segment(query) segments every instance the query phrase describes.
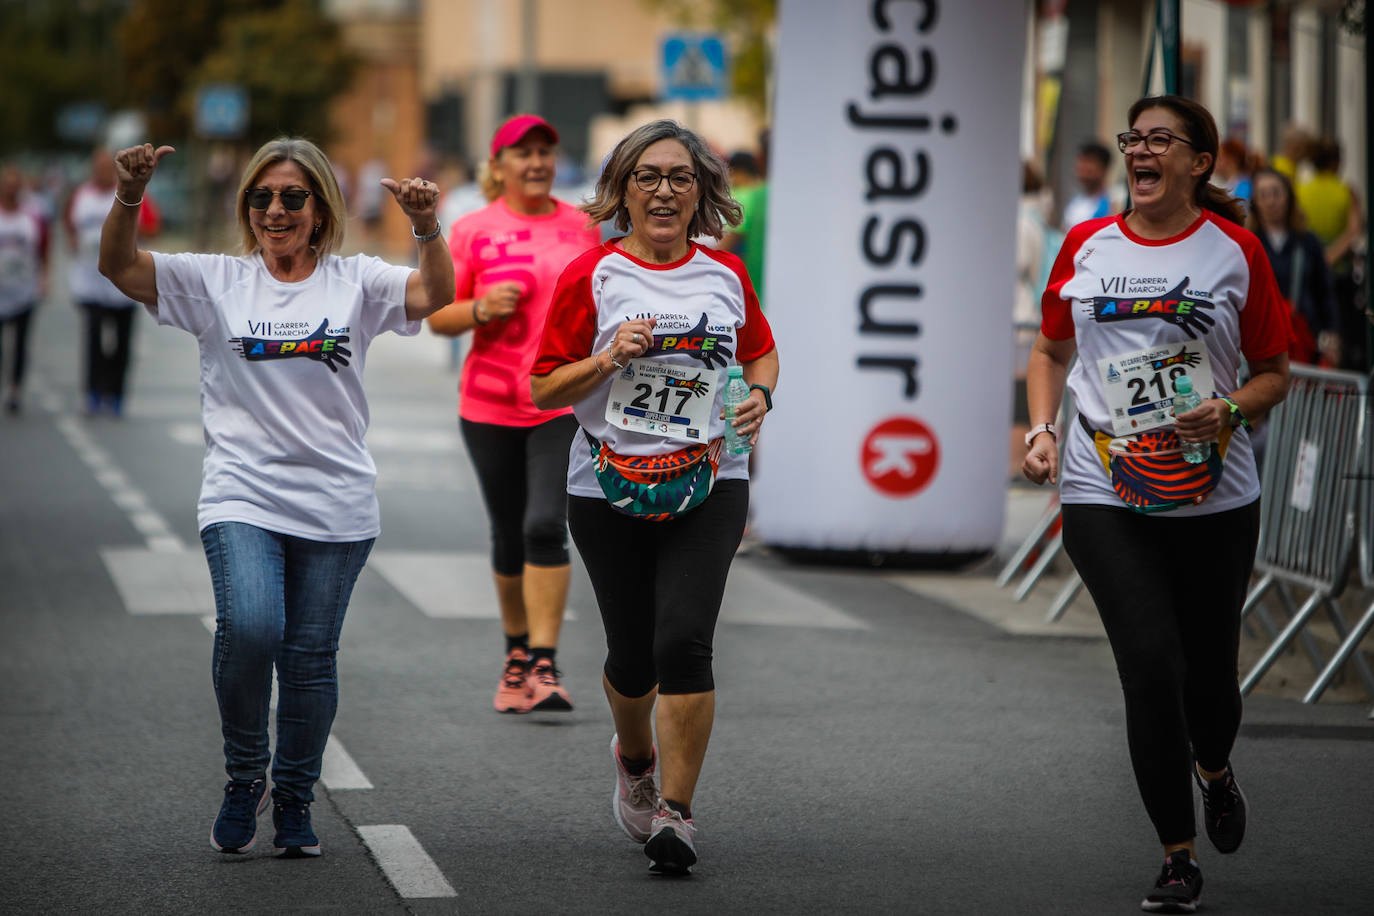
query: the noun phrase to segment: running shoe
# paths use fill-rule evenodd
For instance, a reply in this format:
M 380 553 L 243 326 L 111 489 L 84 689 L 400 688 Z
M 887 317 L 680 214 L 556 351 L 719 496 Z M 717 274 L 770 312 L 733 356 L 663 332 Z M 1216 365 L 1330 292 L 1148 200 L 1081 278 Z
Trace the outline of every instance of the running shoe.
M 1210 782 L 1204 780 L 1194 766 L 1194 777 L 1201 791 L 1206 832 L 1214 847 L 1224 855 L 1237 851 L 1243 840 L 1247 823 L 1247 802 L 1236 781 L 1229 762 L 1222 777 Z
M 645 772 L 637 776 L 631 774 L 626 770 L 621 756 L 618 735 L 613 735 L 610 747 L 616 768 L 617 776 L 613 797 L 613 812 L 617 824 L 634 842 L 645 843 L 651 835 L 651 824 L 659 809 L 658 787 L 655 782 L 657 759 L 656 748 L 651 748 L 651 764 Z
M 521 713 L 529 711 L 530 701 L 530 694 L 528 682 L 528 657 L 522 648 L 516 647 L 511 649 L 506 657 L 502 674 L 494 699 L 494 707 L 499 713 Z
M 661 804 L 651 822 L 650 831 L 651 835 L 645 846 L 645 853 L 651 861 L 650 870 L 663 875 L 684 876 L 690 874 L 690 869 L 697 861 L 694 843 L 695 827 L 692 820 L 683 818 L 681 814 L 665 804 Z
M 569 711 L 574 708 L 569 695 L 559 682 L 560 673 L 548 658 L 540 658 L 531 665 L 527 680 L 530 690 L 529 711 Z
M 1200 903 L 1203 880 L 1199 867 L 1186 848 L 1174 852 L 1168 856 L 1153 889 L 1141 902 L 1141 909 L 1150 912 L 1175 913 L 1194 913 Z
M 226 853 L 246 853 L 255 843 L 257 828 L 257 818 L 266 808 L 270 799 L 266 792 L 267 786 L 264 778 L 250 781 L 230 780 L 226 785 L 221 809 L 213 825 L 210 837 L 213 849 Z
M 315 857 L 321 854 L 320 844 L 311 826 L 310 812 L 308 803 L 291 800 L 286 802 L 276 802 L 273 809 L 273 821 L 276 832 L 274 839 L 275 855 L 285 858 Z

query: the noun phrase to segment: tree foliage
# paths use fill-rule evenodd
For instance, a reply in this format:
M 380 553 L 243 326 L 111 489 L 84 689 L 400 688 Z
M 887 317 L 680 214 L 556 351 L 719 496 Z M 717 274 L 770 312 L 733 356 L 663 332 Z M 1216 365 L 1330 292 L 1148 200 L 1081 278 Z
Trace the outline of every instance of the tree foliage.
M 25 149 L 51 149 L 63 144 L 56 130 L 56 116 L 65 106 L 78 103 L 96 103 L 110 109 L 119 103 L 122 86 L 118 76 L 118 58 L 108 38 L 124 9 L 119 3 L 91 3 L 80 0 L 0 0 L 0 88 L 0 152 L 11 153 Z
M 337 26 L 321 12 L 318 0 L 203 0 L 191 4 L 181 0 L 135 0 L 118 30 L 132 102 L 147 111 L 151 136 L 175 138 L 191 134 L 196 92 L 210 83 L 237 83 L 248 92 L 250 116 L 247 139 L 254 144 L 281 133 L 304 134 L 324 143 L 329 137 L 328 102 L 347 88 L 355 65 L 344 47 Z
M 714 29 L 724 33 L 729 37 L 732 54 L 731 68 L 734 93 L 762 112 L 768 108 L 769 77 L 772 67 L 771 37 L 777 14 L 777 0 L 646 0 L 652 7 L 664 12 L 685 27 Z

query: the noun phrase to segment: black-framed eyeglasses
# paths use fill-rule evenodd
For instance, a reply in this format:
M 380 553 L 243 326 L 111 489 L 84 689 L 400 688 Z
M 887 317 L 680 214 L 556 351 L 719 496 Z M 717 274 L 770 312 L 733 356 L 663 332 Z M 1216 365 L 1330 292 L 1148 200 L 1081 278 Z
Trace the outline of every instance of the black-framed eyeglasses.
M 304 189 L 292 188 L 280 191 L 275 191 L 267 188 L 257 187 L 244 191 L 248 207 L 255 210 L 267 210 L 275 196 L 280 196 L 283 207 L 289 211 L 299 211 L 304 207 L 312 192 Z
M 1176 135 L 1167 130 L 1160 128 L 1143 135 L 1133 130 L 1120 133 L 1116 137 L 1119 150 L 1124 154 L 1143 142 L 1147 151 L 1154 155 L 1165 155 L 1173 142 L 1181 142 L 1193 147 L 1191 140 Z
M 652 193 L 657 191 L 666 179 L 672 192 L 679 194 L 684 194 L 690 192 L 695 184 L 697 176 L 693 172 L 683 171 L 676 171 L 666 174 L 660 172 L 654 169 L 645 168 L 632 171 L 629 175 L 641 191 Z

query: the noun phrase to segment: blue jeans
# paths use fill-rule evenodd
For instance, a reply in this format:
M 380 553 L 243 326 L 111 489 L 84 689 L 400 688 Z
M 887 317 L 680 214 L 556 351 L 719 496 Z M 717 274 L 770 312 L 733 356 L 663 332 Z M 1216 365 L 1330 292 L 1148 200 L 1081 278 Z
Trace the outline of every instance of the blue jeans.
M 355 582 L 371 550 L 373 539 L 354 542 L 319 542 L 272 532 L 245 523 L 229 522 L 209 525 L 200 533 L 211 575 L 217 611 L 212 673 L 221 719 L 227 774 L 236 781 L 263 778 L 271 759 L 274 800 L 313 802 L 313 786 L 319 778 L 323 753 L 337 707 L 337 671 L 335 662 L 342 622 Z M 268 723 L 273 664 L 278 673 L 277 745 L 275 759 L 269 752 Z

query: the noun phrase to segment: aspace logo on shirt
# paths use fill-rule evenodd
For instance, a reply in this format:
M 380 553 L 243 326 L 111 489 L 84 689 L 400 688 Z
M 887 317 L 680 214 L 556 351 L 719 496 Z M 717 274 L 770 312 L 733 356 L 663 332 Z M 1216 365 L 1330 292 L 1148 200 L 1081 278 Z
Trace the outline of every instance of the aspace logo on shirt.
M 654 334 L 654 347 L 648 355 L 679 353 L 699 359 L 709 367 L 724 366 L 728 364 L 733 354 L 732 350 L 721 345 L 727 343 L 734 343 L 733 335 L 708 331 L 708 316 L 704 312 L 693 328 L 677 333 Z
M 1196 330 L 1206 335 L 1215 324 L 1215 319 L 1207 312 L 1216 308 L 1215 303 L 1188 290 L 1189 278 L 1185 277 L 1176 287 L 1160 295 L 1150 296 L 1097 296 L 1090 300 L 1091 315 L 1099 323 L 1147 319 L 1158 319 L 1179 326 L 1193 339 L 1197 339 Z M 1105 287 L 1110 287 L 1109 281 L 1103 281 Z
M 341 345 L 349 340 L 349 336 L 340 332 L 349 328 L 330 329 L 327 317 L 309 337 L 287 339 L 283 337 L 253 336 L 230 338 L 230 345 L 248 361 L 274 360 L 298 357 L 312 359 L 325 364 L 333 372 L 337 373 L 339 365 L 348 366 L 348 357 L 352 355 L 350 350 Z M 251 334 L 285 334 L 292 330 L 302 330 L 309 325 L 266 322 L 249 322 Z

